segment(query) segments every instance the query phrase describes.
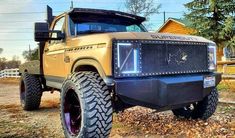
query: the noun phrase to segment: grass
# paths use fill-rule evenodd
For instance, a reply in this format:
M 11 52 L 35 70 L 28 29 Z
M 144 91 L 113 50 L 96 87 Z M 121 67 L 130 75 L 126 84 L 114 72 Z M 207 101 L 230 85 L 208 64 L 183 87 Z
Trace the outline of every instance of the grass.
M 2 105 L 0 106 L 0 110 L 3 109 L 15 109 L 19 108 L 19 105 L 15 104 L 8 104 L 6 105 Z
M 18 121 L 13 121 L 9 119 L 7 120 L 0 120 L 0 129 L 1 135 L 0 137 L 9 138 L 13 138 L 11 137 L 17 138 L 28 137 L 32 137 L 33 134 L 33 137 L 39 137 L 43 134 L 43 130 L 37 126 L 32 126 L 32 125 L 25 122 L 26 121 L 22 121 L 16 120 Z
M 11 104 L 7 105 L 0 105 L 1 118 L 0 121 L 0 137 L 3 138 L 19 138 L 26 137 L 24 138 L 37 137 L 41 137 L 48 130 L 44 127 L 45 128 L 40 127 L 37 123 L 31 124 L 29 123 L 30 118 L 27 114 L 27 113 L 22 110 L 19 105 L 14 104 Z
M 18 84 L 20 79 L 18 78 L 0 78 L 0 84 Z
M 230 81 L 232 80 L 223 80 L 217 87 L 217 88 L 219 92 L 219 96 L 221 100 L 226 101 L 235 101 L 235 82 L 234 80 Z
M 229 85 L 228 85 L 224 83 L 220 83 L 217 87 L 218 91 L 228 91 L 230 89 Z
M 235 106 L 234 106 L 230 104 L 228 104 L 220 103 L 217 107 L 218 112 L 230 113 L 231 111 L 231 113 L 235 111 Z
M 222 80 L 218 86 L 217 87 L 218 90 L 220 91 L 235 92 L 235 80 Z

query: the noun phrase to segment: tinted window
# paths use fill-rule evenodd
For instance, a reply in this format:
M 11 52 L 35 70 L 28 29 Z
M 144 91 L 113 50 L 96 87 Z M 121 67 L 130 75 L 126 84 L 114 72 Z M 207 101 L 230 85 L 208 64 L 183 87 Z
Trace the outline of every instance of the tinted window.
M 93 33 L 97 33 L 116 32 L 146 32 L 145 28 L 140 24 L 138 24 L 135 22 L 129 19 L 119 18 L 104 17 L 96 16 L 85 17 L 81 16 L 83 17 L 74 17 L 70 19 L 70 33 L 72 36 L 77 35 L 89 34 Z

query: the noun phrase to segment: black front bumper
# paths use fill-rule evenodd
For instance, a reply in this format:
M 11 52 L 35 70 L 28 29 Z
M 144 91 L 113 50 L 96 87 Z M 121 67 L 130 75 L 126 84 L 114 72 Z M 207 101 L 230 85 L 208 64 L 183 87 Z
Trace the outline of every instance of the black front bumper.
M 209 76 L 215 76 L 216 80 L 216 87 L 221 80 L 221 74 L 217 73 L 212 73 L 208 74 L 199 74 L 187 75 L 167 76 L 163 76 L 147 78 L 139 78 L 117 79 L 115 81 L 115 90 L 117 94 L 121 99 L 125 103 L 133 105 L 138 105 L 162 110 L 167 109 L 177 108 L 184 105 L 195 102 L 200 101 L 211 92 L 214 87 L 206 88 L 203 87 L 203 83 L 204 77 Z

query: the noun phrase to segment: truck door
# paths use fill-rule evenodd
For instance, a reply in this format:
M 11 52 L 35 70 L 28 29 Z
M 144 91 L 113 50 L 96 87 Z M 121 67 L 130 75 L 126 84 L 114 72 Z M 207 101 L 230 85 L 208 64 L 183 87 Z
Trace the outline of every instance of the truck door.
M 44 61 L 43 64 L 44 72 L 46 79 L 53 82 L 53 80 L 57 82 L 60 80 L 63 81 L 63 79 L 65 75 L 64 56 L 64 54 L 66 42 L 65 40 L 52 40 L 48 42 L 47 43 L 44 50 L 44 58 L 43 56 Z M 53 28 L 53 30 L 61 30 L 64 34 L 65 32 L 65 17 L 63 16 L 57 19 L 56 18 Z M 55 35 L 57 34 L 53 34 L 51 35 Z

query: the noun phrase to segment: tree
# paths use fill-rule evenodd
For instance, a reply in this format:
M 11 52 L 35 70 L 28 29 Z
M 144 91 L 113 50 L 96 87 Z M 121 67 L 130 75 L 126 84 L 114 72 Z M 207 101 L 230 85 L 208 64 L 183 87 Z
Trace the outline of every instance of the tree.
M 195 30 L 195 34 L 198 35 L 205 37 L 215 42 L 219 46 L 235 46 L 235 4 L 234 0 L 193 0 L 193 1 L 186 4 L 185 5 L 186 9 L 187 7 L 189 11 L 189 13 L 185 14 L 186 18 L 192 23 L 187 27 L 189 27 Z
M 150 16 L 154 14 L 157 14 L 159 9 L 160 9 L 161 5 L 160 4 L 156 5 L 154 4 L 153 0 L 126 0 L 125 2 L 125 6 L 127 10 L 127 12 L 131 13 L 132 14 L 139 15 L 145 17 L 148 21 L 150 17 Z
M 27 51 L 23 51 L 22 56 L 23 54 L 24 59 L 28 61 L 37 60 L 39 59 L 38 52 L 38 48 L 35 49 L 31 51 L 25 50 Z
M 13 68 L 19 68 L 19 67 L 21 63 L 21 61 L 20 61 L 18 56 L 13 56 L 12 60 L 8 61 L 7 62 L 6 67 L 10 69 Z
M 3 51 L 3 48 L 0 48 L 0 55 Z
M 7 60 L 7 59 L 3 57 L 2 59 L 0 56 L 0 70 L 2 70 L 6 68 Z
M 21 60 L 20 62 L 19 57 L 15 56 L 13 56 L 12 60 L 7 60 L 7 59 L 3 57 L 4 58 L 0 58 L 0 70 L 3 70 L 7 68 L 9 69 L 14 68 L 19 68 L 20 63 L 21 65 Z

